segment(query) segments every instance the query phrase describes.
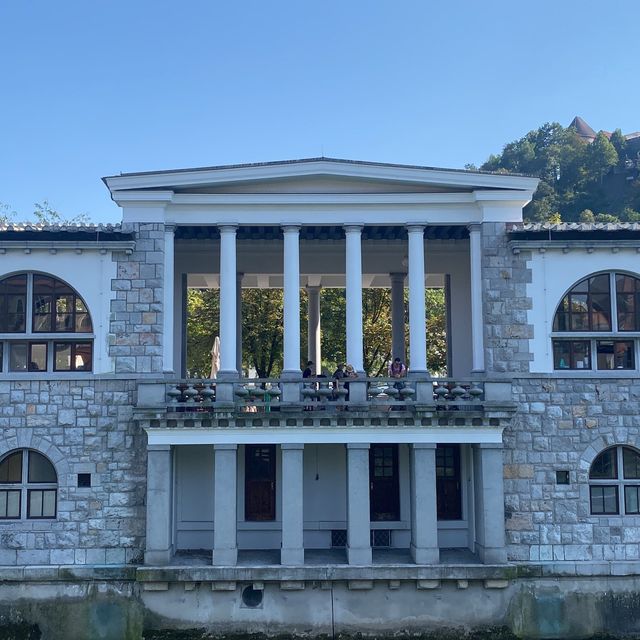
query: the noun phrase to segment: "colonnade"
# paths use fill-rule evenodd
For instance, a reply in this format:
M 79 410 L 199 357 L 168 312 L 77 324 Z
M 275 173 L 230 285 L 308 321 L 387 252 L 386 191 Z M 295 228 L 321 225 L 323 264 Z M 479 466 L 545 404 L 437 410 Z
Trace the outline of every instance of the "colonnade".
M 501 563 L 506 561 L 504 530 L 504 507 L 501 444 L 473 444 L 475 542 L 476 552 L 483 563 Z M 436 488 L 436 443 L 414 443 L 410 447 L 411 556 L 416 564 L 437 564 L 439 560 Z M 145 555 L 145 564 L 169 564 L 173 555 L 173 479 L 172 466 L 173 448 L 169 445 L 149 445 L 147 475 L 147 545 Z M 212 444 L 214 451 L 214 538 L 212 564 L 218 566 L 235 566 L 238 557 L 237 534 L 237 478 L 238 444 Z M 372 565 L 370 508 L 369 443 L 346 443 L 347 482 L 347 562 L 353 565 Z M 304 488 L 303 465 L 304 443 L 282 443 L 281 522 L 281 565 L 304 565 Z
M 392 298 L 392 355 L 408 355 L 412 372 L 423 375 L 427 372 L 427 350 L 425 304 L 425 225 L 407 225 L 407 271 L 409 302 L 409 354 L 404 354 L 404 273 L 390 273 Z M 241 333 L 238 328 L 240 313 L 241 276 L 237 270 L 237 252 L 236 245 L 237 225 L 225 224 L 218 227 L 220 235 L 220 321 L 221 359 L 220 377 L 237 376 L 241 366 L 237 358 L 241 350 Z M 300 256 L 299 244 L 301 225 L 283 225 L 284 240 L 284 357 L 283 376 L 298 376 L 300 372 Z M 348 224 L 343 227 L 345 235 L 346 327 L 346 347 L 347 361 L 363 374 L 362 245 L 363 224 Z M 469 225 L 470 247 L 472 366 L 474 372 L 484 372 L 484 344 L 483 333 L 481 224 Z M 165 228 L 164 299 L 164 361 L 166 372 L 174 370 L 173 346 L 174 227 L 168 224 Z M 320 348 L 320 286 L 309 286 L 309 357 L 319 368 L 321 359 Z M 236 346 L 230 350 L 227 345 Z

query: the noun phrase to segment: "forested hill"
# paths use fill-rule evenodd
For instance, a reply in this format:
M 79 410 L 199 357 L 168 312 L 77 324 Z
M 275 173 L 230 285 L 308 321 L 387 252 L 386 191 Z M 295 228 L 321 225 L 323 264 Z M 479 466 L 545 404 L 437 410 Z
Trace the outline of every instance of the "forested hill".
M 601 131 L 591 139 L 586 139 L 572 126 L 566 128 L 557 123 L 548 123 L 535 130 L 531 131 L 522 138 L 506 145 L 500 155 L 492 155 L 480 168 L 489 171 L 522 173 L 537 176 L 541 181 L 532 201 L 524 210 L 525 220 L 531 222 L 617 222 L 640 222 L 640 136 L 624 136 L 619 129 L 610 134 Z

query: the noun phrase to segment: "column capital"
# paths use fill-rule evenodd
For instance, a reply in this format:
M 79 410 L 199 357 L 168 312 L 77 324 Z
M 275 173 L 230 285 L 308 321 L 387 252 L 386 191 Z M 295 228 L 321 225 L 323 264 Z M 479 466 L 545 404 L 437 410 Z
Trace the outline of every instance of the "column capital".
M 214 444 L 214 450 L 218 451 L 229 450 L 234 451 L 232 450 L 237 450 L 238 446 L 237 444 Z
M 343 227 L 345 233 L 361 233 L 364 227 L 364 223 L 350 223 L 348 224 L 344 224 Z
M 147 447 L 147 451 L 150 452 L 155 452 L 170 451 L 171 449 L 171 445 L 152 444 L 148 444 Z
M 473 445 L 475 448 L 480 449 L 493 449 L 502 450 L 504 447 L 503 443 L 499 442 L 501 443 L 477 443 Z
M 165 233 L 175 233 L 175 231 L 177 227 L 177 225 L 172 223 L 165 223 L 164 230 Z
M 480 233 L 482 230 L 482 224 L 480 223 L 472 223 L 467 225 L 467 229 L 468 229 L 470 233 L 475 233 L 473 232 Z
M 349 449 L 363 449 L 367 450 L 370 449 L 371 444 L 367 443 L 346 443 L 346 448 Z
M 227 223 L 219 225 L 218 224 L 218 229 L 220 233 L 235 233 L 237 230 L 239 225 L 235 223 Z
M 282 443 L 280 446 L 282 450 L 303 450 L 304 448 L 304 443 Z
M 406 229 L 408 233 L 424 233 L 424 231 L 426 227 L 426 225 L 414 224 L 406 224 Z
M 412 449 L 416 450 L 433 449 L 437 449 L 437 444 L 435 443 L 413 443 L 410 445 Z
M 284 233 L 299 233 L 300 230 L 302 225 L 299 223 L 285 223 L 287 224 L 282 224 L 280 225 L 283 232 Z

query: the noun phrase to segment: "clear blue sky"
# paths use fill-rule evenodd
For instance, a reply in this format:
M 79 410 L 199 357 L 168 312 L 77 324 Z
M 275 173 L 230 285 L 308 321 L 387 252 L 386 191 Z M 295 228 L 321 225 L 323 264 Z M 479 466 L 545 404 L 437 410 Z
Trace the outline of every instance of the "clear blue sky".
M 640 3 L 636 0 L 605 2 L 589 0 L 467 0 L 321 0 L 189 1 L 139 0 L 1 0 L 0 9 L 0 199 L 26 218 L 35 202 L 46 199 L 68 217 L 84 211 L 96 222 L 119 221 L 119 211 L 99 178 L 116 173 L 320 156 L 450 167 L 482 162 L 505 144 L 550 120 L 566 125 L 579 114 L 596 130 L 620 128 L 626 133 L 640 129 L 638 46 Z

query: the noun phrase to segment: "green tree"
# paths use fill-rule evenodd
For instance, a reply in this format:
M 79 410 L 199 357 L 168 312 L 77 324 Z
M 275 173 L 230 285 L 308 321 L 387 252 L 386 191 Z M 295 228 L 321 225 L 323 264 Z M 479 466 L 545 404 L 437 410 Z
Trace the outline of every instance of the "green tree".
M 594 141 L 589 145 L 587 150 L 585 167 L 588 173 L 588 179 L 602 183 L 603 178 L 618 162 L 618 153 L 613 145 L 602 131 L 597 134 Z

